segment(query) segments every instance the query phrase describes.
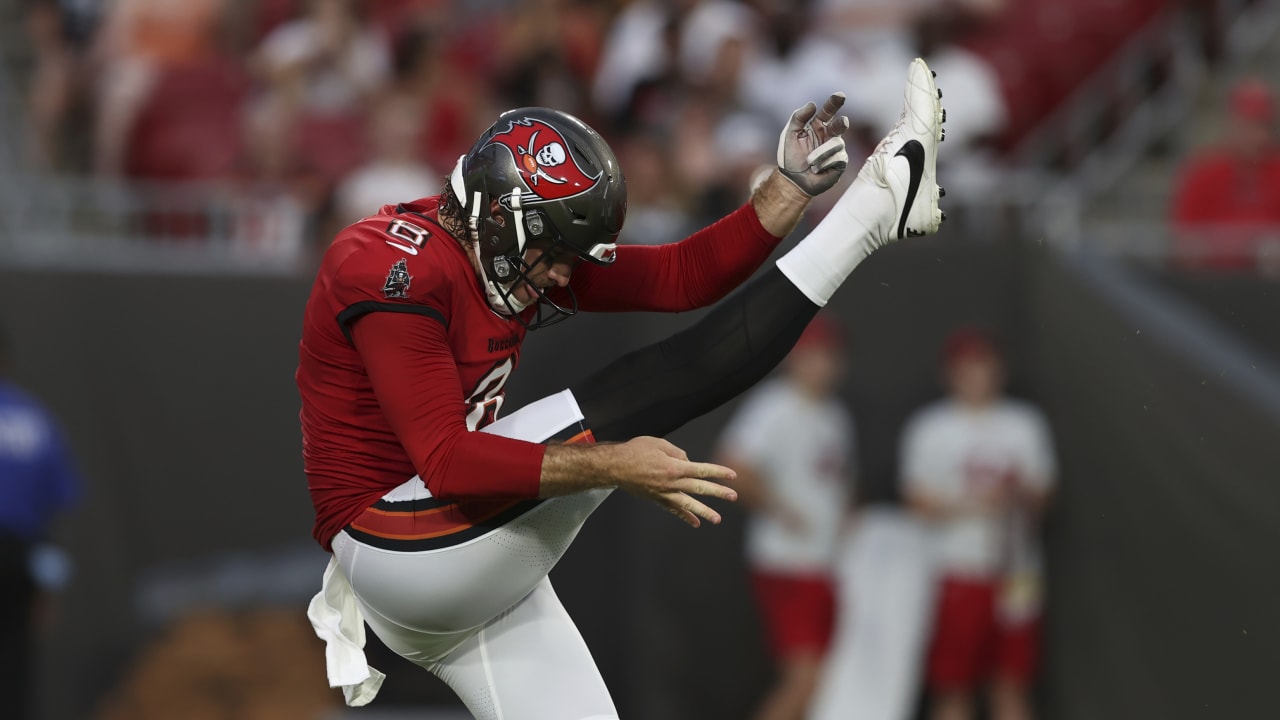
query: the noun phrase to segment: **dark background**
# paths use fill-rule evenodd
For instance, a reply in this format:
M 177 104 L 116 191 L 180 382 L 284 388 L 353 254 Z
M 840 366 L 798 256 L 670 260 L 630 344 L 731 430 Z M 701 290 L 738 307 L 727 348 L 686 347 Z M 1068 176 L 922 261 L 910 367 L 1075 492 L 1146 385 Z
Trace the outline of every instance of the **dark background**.
M 1160 718 L 1261 718 L 1275 715 L 1270 686 L 1280 662 L 1280 443 L 1274 322 L 1280 302 L 1269 281 L 1219 283 L 1160 271 L 1119 268 L 1097 258 L 1064 259 L 1030 244 L 957 242 L 943 237 L 892 248 L 870 259 L 831 303 L 854 337 L 847 391 L 859 425 L 862 502 L 894 502 L 898 430 L 910 411 L 939 394 L 936 350 L 956 322 L 984 321 L 1006 337 L 1013 393 L 1041 404 L 1053 424 L 1062 470 L 1061 492 L 1047 524 L 1050 588 L 1043 704 L 1049 720 Z M 301 467 L 294 370 L 300 322 L 309 282 L 300 278 L 120 275 L 0 271 L 0 317 L 13 339 L 15 378 L 46 400 L 66 426 L 86 479 L 86 497 L 58 534 L 78 565 L 46 644 L 41 702 L 47 718 L 86 718 L 165 620 L 203 603 L 302 605 L 318 587 L 325 556 L 309 542 L 311 511 Z M 604 503 L 552 577 L 587 640 L 625 718 L 743 718 L 758 699 L 769 672 L 740 557 L 741 514 L 730 509 L 723 526 L 691 530 L 655 508 L 621 494 Z M 510 408 L 553 391 L 623 352 L 686 326 L 697 315 L 585 316 L 531 335 L 510 388 Z M 372 661 L 391 675 L 378 704 L 451 702 L 447 689 L 417 669 L 375 648 Z M 706 458 L 730 408 L 721 408 L 671 436 L 693 456 Z

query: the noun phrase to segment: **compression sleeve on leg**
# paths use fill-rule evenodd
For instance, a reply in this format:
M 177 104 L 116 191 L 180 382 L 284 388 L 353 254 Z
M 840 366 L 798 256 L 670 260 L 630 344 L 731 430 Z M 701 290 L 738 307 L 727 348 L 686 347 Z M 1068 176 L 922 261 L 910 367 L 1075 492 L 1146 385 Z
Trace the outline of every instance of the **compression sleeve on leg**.
M 775 266 L 720 303 L 693 326 L 662 341 L 625 355 L 571 388 L 592 433 L 599 441 L 619 441 L 642 435 L 662 436 L 738 395 L 769 373 L 787 355 L 819 307 Z

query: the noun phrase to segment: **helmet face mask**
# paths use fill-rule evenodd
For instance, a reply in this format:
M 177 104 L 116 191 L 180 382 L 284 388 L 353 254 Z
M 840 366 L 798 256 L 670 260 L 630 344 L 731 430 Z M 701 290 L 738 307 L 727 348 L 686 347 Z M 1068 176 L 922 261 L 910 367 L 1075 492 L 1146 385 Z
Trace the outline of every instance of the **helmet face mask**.
M 540 265 L 551 265 L 563 262 L 566 257 L 572 258 L 571 264 L 576 267 L 580 260 L 574 250 L 561 240 L 557 238 L 535 244 L 540 247 L 527 248 L 536 254 L 528 261 L 524 255 L 511 256 L 497 255 L 490 264 L 494 274 L 504 279 L 498 284 L 491 280 L 486 284 L 494 287 L 501 308 L 495 307 L 501 313 L 515 317 L 530 330 L 554 324 L 574 315 L 577 311 L 577 299 L 573 289 L 567 286 L 562 290 L 567 296 L 567 303 L 563 299 L 559 302 L 547 295 L 546 290 L 532 280 Z M 531 302 L 522 301 L 513 296 L 515 292 L 522 284 L 527 285 L 534 298 Z M 537 305 L 537 310 L 532 319 L 526 321 L 522 313 L 531 305 Z
M 525 252 L 531 244 L 544 245 L 554 258 L 571 253 L 576 259 L 602 265 L 612 263 L 626 208 L 626 184 L 612 150 L 597 133 L 572 115 L 545 108 L 526 108 L 505 112 L 458 162 L 450 178 L 450 187 L 465 212 L 467 226 L 485 276 L 483 283 L 493 309 L 514 316 L 531 329 L 556 322 L 576 312 L 577 303 L 570 288 L 565 288 L 569 303 L 556 303 L 528 279 L 545 255 L 525 261 Z M 536 295 L 531 304 L 512 297 L 513 289 L 526 282 Z M 533 319 L 527 322 L 521 314 L 534 302 L 540 306 Z

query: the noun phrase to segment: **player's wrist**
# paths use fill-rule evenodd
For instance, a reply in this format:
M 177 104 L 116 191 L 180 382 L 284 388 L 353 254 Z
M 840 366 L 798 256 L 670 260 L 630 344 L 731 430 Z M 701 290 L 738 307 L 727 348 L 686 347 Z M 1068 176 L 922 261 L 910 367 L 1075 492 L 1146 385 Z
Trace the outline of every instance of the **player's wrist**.
M 549 445 L 544 455 L 540 481 L 540 497 L 551 497 L 598 488 L 616 486 L 619 473 L 618 445 L 607 444 L 603 445 Z
M 752 194 L 751 204 L 763 228 L 775 237 L 784 237 L 795 228 L 812 198 L 795 183 L 784 175 L 780 168 L 774 167 Z

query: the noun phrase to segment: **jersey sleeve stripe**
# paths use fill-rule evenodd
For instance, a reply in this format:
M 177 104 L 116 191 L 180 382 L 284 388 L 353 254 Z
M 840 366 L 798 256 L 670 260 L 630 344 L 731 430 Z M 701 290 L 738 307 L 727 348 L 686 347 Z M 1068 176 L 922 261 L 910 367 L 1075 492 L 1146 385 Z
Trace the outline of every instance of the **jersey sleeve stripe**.
M 448 330 L 449 323 L 443 313 L 433 307 L 422 305 L 415 305 L 374 301 L 362 301 L 350 305 L 339 313 L 336 319 L 344 335 L 349 342 L 352 340 L 350 329 L 352 323 L 363 316 L 376 312 L 392 312 L 422 315 L 437 320 Z

